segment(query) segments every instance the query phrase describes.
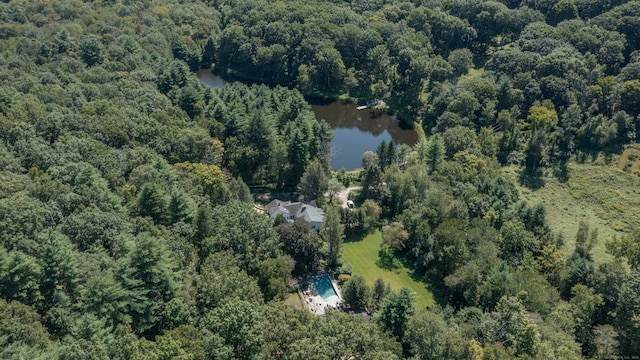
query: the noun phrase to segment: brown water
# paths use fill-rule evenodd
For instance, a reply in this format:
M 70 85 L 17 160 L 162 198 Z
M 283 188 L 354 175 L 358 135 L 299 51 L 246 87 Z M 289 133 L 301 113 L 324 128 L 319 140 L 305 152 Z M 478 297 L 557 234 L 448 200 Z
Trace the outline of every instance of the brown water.
M 414 130 L 400 128 L 399 123 L 389 115 L 371 110 L 356 110 L 356 104 L 343 102 L 338 100 L 332 100 L 327 102 L 314 103 L 311 107 L 317 119 L 324 119 L 332 128 L 334 132 L 334 137 L 330 144 L 332 155 L 331 165 L 333 169 L 342 169 L 352 170 L 361 166 L 362 155 L 367 151 L 374 151 L 381 141 L 394 141 L 394 143 L 414 145 L 417 141 L 417 134 Z M 218 88 L 223 87 L 227 82 L 207 69 L 198 71 L 196 75 L 203 83 L 211 87 Z

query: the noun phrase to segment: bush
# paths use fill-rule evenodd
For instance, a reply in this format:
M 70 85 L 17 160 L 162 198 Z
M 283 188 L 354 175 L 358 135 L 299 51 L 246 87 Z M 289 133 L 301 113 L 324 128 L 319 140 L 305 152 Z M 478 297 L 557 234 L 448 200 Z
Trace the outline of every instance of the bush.
M 378 259 L 376 262 L 377 265 L 382 268 L 387 270 L 398 269 L 402 267 L 402 265 L 399 259 L 395 258 L 394 254 L 392 249 L 384 245 L 378 252 Z
M 342 275 L 343 274 L 353 275 L 352 274 L 352 266 L 349 264 L 343 264 L 338 270 L 337 272 Z
M 341 286 L 347 281 L 351 279 L 351 275 L 349 274 L 340 274 L 337 280 L 339 285 Z

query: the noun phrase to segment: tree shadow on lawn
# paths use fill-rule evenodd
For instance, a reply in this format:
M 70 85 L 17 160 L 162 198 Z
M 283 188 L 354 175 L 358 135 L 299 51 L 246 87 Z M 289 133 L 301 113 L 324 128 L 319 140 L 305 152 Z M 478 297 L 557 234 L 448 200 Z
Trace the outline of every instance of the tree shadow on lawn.
M 412 278 L 415 276 L 420 278 L 415 278 L 416 281 L 420 281 L 428 285 L 428 289 L 433 295 L 434 300 L 437 305 L 443 308 L 449 305 L 453 305 L 450 300 L 451 300 L 450 292 L 444 283 L 444 280 L 440 274 L 436 274 L 432 271 L 428 271 L 422 274 L 420 274 L 415 272 L 411 274 Z
M 396 258 L 400 260 L 404 267 L 410 270 L 409 273 L 411 279 L 418 283 L 425 285 L 428 290 L 432 293 L 436 305 L 442 307 L 449 305 L 450 296 L 448 288 L 444 285 L 444 279 L 439 275 L 429 271 L 420 271 L 415 268 L 415 265 L 403 256 L 396 256 Z
M 412 261 L 401 254 L 395 253 L 391 256 L 404 268 L 406 268 L 411 279 L 417 283 L 422 284 L 433 294 L 434 301 L 438 306 L 443 307 L 449 304 L 450 297 L 448 289 L 444 283 L 444 279 L 438 274 L 434 274 L 431 272 L 418 271 Z M 361 234 L 351 236 L 345 239 L 343 243 L 358 242 L 363 240 L 370 234 L 366 232 Z M 380 259 L 376 259 L 376 266 L 377 266 L 388 271 L 396 272 L 400 272 L 402 268 L 396 268 L 393 266 L 389 268 L 380 263 Z
M 518 179 L 521 186 L 524 186 L 532 190 L 536 190 L 544 187 L 545 183 L 543 177 L 542 169 L 538 168 L 536 171 L 532 172 L 525 169 L 520 170 L 519 178 Z
M 343 243 L 346 243 L 359 242 L 365 239 L 370 233 L 368 232 L 365 232 L 358 234 L 347 237 L 344 239 Z
M 583 164 L 591 162 L 592 163 L 596 162 L 599 157 L 602 156 L 606 164 L 610 164 L 614 161 L 615 155 L 623 154 L 622 153 L 625 149 L 625 145 L 628 145 L 623 142 L 615 142 L 608 145 L 603 148 L 598 149 L 592 148 L 583 148 L 577 151 L 574 157 L 575 161 L 579 163 Z

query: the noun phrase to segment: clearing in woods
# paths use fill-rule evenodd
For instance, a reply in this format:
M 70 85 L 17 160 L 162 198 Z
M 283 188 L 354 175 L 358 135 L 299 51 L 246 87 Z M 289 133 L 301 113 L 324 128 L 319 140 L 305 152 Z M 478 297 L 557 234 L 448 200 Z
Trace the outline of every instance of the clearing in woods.
M 564 251 L 569 257 L 575 247 L 575 240 L 579 222 L 584 221 L 589 224 L 590 230 L 597 229 L 599 240 L 592 253 L 596 263 L 601 263 L 612 258 L 605 250 L 605 241 L 627 234 L 635 227 L 640 227 L 640 203 L 638 171 L 640 167 L 640 150 L 629 147 L 620 155 L 606 160 L 601 156 L 592 161 L 581 163 L 571 162 L 569 180 L 563 183 L 554 178 L 544 178 L 544 186 L 535 190 L 518 186 L 521 198 L 532 204 L 541 203 L 545 206 L 548 222 L 552 230 L 563 234 L 565 239 Z M 517 182 L 518 173 L 515 167 L 506 167 L 505 173 Z
M 405 287 L 411 290 L 415 295 L 415 304 L 420 309 L 427 307 L 432 307 L 435 303 L 433 295 L 425 283 L 414 279 L 413 275 L 413 271 L 405 267 L 401 267 L 393 270 L 389 270 L 381 268 L 377 265 L 378 253 L 382 241 L 381 232 L 377 230 L 361 240 L 355 241 L 346 241 L 343 246 L 343 257 L 344 263 L 351 264 L 353 271 L 353 275 L 360 275 L 366 280 L 369 286 L 373 286 L 377 278 L 381 278 L 391 286 L 392 290 L 398 290 Z

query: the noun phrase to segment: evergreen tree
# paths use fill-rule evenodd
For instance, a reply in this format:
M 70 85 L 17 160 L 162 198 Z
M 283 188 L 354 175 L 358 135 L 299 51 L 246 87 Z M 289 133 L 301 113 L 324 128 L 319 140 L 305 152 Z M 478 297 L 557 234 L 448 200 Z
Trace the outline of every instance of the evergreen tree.
M 134 328 L 141 332 L 147 331 L 152 328 L 159 325 L 161 313 L 166 303 L 175 296 L 180 274 L 177 270 L 177 263 L 160 239 L 154 237 L 148 233 L 144 233 L 137 236 L 135 246 L 130 258 L 130 262 L 125 272 L 125 284 L 136 298 L 133 310 L 133 322 Z
M 287 149 L 289 169 L 288 185 L 294 185 L 299 183 L 301 178 L 307 167 L 308 161 L 308 150 L 307 152 L 308 144 L 301 130 L 294 130 Z
M 6 258 L 6 264 L 1 265 L 0 270 L 4 270 L 0 274 L 0 296 L 10 301 L 16 300 L 28 305 L 33 305 L 40 308 L 43 304 L 41 302 L 43 298 L 40 289 L 40 284 L 42 280 L 42 268 L 38 263 L 37 259 L 31 256 L 25 254 L 20 251 L 12 251 Z M 0 253 L 0 260 L 2 256 Z
M 383 278 L 378 278 L 374 283 L 371 293 L 372 303 L 377 309 L 380 305 L 381 307 L 382 302 L 387 295 L 391 292 L 390 286 L 384 282 Z
M 169 203 L 168 208 L 169 215 L 171 224 L 174 224 L 180 221 L 191 222 L 193 219 L 196 206 L 192 198 L 183 191 L 177 190 L 172 193 Z
M 203 68 L 211 68 L 214 63 L 215 65 L 216 51 L 217 47 L 215 41 L 212 37 L 209 37 L 206 42 L 202 52 L 200 67 Z
M 426 154 L 430 173 L 435 172 L 444 159 L 445 152 L 443 138 L 438 134 L 433 135 L 428 143 L 427 152 Z
M 81 39 L 80 44 L 80 55 L 82 59 L 88 66 L 92 66 L 100 64 L 104 61 L 104 47 L 100 41 L 96 37 L 92 36 L 86 36 Z
M 353 308 L 362 309 L 369 303 L 370 294 L 370 290 L 364 278 L 358 275 L 354 275 L 348 280 L 344 284 L 341 289 L 344 300 L 346 305 Z
M 231 198 L 242 202 L 249 203 L 253 203 L 253 197 L 249 188 L 245 182 L 243 181 L 241 177 L 230 179 L 228 186 Z
M 314 161 L 306 168 L 297 188 L 306 200 L 321 200 L 324 194 L 328 189 L 329 180 L 328 179 L 323 166 L 318 162 Z
M 138 200 L 139 211 L 141 216 L 146 216 L 151 217 L 155 224 L 161 224 L 165 222 L 168 217 L 169 203 L 164 191 L 160 187 L 160 186 L 154 183 L 146 183 L 142 188 Z
M 341 261 L 341 254 L 344 237 L 344 231 L 342 223 L 341 225 L 340 213 L 339 209 L 332 206 L 326 209 L 323 225 L 320 232 L 321 239 L 322 238 L 328 246 L 327 259 L 328 264 L 333 267 L 338 266 Z
M 41 291 L 45 299 L 45 303 L 49 305 L 55 303 L 54 294 L 59 291 L 66 293 L 73 299 L 77 294 L 81 271 L 78 253 L 75 251 L 69 238 L 58 232 L 50 231 L 41 236 L 41 240 L 43 244 L 40 259 L 42 259 L 43 279 L 41 283 Z

